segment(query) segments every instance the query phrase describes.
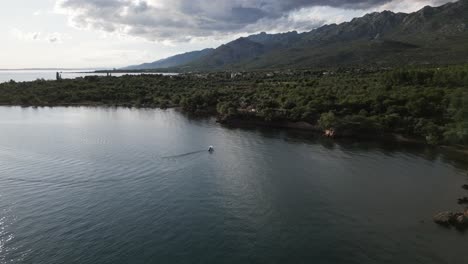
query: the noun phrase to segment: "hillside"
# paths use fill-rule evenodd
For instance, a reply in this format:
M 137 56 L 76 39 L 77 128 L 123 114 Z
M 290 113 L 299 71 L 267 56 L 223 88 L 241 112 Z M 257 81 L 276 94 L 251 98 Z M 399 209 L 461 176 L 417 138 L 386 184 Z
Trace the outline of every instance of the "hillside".
M 204 50 L 189 52 L 173 56 L 153 62 L 130 66 L 121 69 L 124 70 L 142 70 L 151 69 L 166 68 L 175 67 L 187 64 L 192 62 L 210 53 L 214 49 L 204 49 Z

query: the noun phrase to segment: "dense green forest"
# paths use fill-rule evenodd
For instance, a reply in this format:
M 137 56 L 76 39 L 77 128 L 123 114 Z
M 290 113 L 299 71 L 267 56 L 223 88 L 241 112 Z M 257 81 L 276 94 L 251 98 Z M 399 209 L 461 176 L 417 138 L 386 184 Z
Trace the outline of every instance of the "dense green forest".
M 0 84 L 0 105 L 41 106 L 72 105 L 93 105 L 166 108 L 180 106 L 187 112 L 201 114 L 217 114 L 225 120 L 247 118 L 265 121 L 305 121 L 321 129 L 335 129 L 338 135 L 377 135 L 395 133 L 426 140 L 430 144 L 453 144 L 468 145 L 468 66 L 449 66 L 437 68 L 415 68 L 368 70 L 358 69 L 339 69 L 331 71 L 315 71 L 311 70 L 229 73 L 182 74 L 177 76 L 148 75 L 115 77 L 88 77 L 71 80 L 20 82 L 9 82 Z

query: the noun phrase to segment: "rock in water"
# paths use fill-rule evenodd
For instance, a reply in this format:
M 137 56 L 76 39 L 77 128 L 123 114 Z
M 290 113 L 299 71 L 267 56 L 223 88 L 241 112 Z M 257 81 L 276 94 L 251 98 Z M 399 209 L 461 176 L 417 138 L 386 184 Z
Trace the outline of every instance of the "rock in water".
M 468 190 L 468 184 L 466 184 L 462 186 L 463 189 Z
M 453 224 L 457 229 L 462 230 L 466 230 L 464 229 L 468 228 L 468 219 L 465 215 L 466 211 L 463 213 L 457 213 L 455 216 L 455 222 Z
M 434 216 L 434 222 L 440 225 L 447 227 L 451 227 L 451 226 L 455 227 L 460 230 L 465 230 L 468 226 L 468 209 L 463 212 L 459 212 L 455 213 L 451 212 L 442 212 Z
M 458 204 L 468 204 L 468 197 L 466 197 L 458 199 Z
M 467 218 L 465 218 L 465 217 L 462 213 L 460 216 L 459 214 L 456 218 L 456 222 L 457 226 L 465 226 L 467 223 Z
M 435 223 L 440 224 L 438 225 L 450 226 L 454 219 L 454 214 L 451 212 L 442 212 L 436 215 L 435 215 L 433 219 Z

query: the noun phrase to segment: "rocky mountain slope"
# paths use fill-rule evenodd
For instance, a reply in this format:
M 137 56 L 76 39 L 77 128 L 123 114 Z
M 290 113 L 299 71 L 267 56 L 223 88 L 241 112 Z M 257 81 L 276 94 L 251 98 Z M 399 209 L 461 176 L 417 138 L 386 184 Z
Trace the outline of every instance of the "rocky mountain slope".
M 303 33 L 291 32 L 279 34 L 269 34 L 263 33 L 238 39 L 221 46 L 185 63 L 174 63 L 166 67 L 172 67 L 176 70 L 234 70 L 290 68 L 355 66 L 389 66 L 415 64 L 445 64 L 468 63 L 468 0 L 461 0 L 454 3 L 449 3 L 439 7 L 426 7 L 414 13 L 395 13 L 387 11 L 372 13 L 345 23 L 328 25 Z
M 173 56 L 153 62 L 130 66 L 124 68 L 121 70 L 145 70 L 150 69 L 167 68 L 174 67 L 190 63 L 212 52 L 214 49 L 205 49 L 203 50 L 190 52 Z

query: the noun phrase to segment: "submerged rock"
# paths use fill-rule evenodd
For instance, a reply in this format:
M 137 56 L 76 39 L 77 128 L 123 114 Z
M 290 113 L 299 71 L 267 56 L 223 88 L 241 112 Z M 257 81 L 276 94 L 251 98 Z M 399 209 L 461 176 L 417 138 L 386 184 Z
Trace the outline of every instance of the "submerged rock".
M 468 184 L 466 184 L 462 186 L 463 189 L 468 190 Z
M 458 214 L 460 215 L 456 216 L 456 225 L 459 226 L 463 226 L 467 224 L 468 224 L 468 219 L 463 215 L 465 214 Z
M 453 226 L 457 228 L 458 229 L 464 230 L 464 229 L 468 228 L 468 209 L 463 212 L 459 212 L 455 213 L 451 212 L 442 212 L 434 216 L 434 222 L 440 225 L 448 227 Z
M 466 197 L 458 199 L 458 204 L 468 204 L 468 197 Z
M 439 213 L 433 217 L 434 222 L 440 225 L 449 226 L 450 226 L 454 219 L 454 214 L 451 212 L 443 212 Z

